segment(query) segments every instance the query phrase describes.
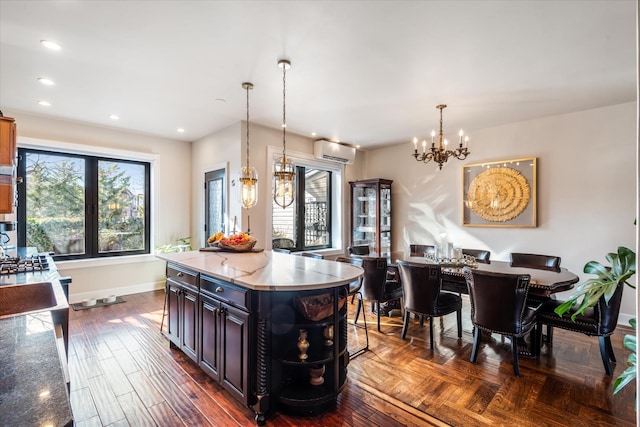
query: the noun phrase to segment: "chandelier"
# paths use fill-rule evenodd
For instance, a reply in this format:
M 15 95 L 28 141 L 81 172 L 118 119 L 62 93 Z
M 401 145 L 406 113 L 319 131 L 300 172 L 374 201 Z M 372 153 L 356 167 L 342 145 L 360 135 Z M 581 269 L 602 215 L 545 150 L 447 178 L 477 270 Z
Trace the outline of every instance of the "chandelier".
M 276 160 L 274 164 L 273 181 L 273 196 L 275 203 L 283 208 L 290 206 L 294 202 L 296 170 L 295 166 L 291 160 L 286 157 L 286 70 L 290 68 L 291 64 L 289 60 L 279 60 L 278 65 L 283 71 L 283 119 L 282 123 L 283 135 L 283 148 L 282 157 Z
M 413 157 L 418 161 L 426 163 L 432 160 L 438 164 L 440 171 L 444 163 L 448 161 L 449 157 L 454 157 L 460 160 L 464 160 L 470 153 L 467 148 L 469 137 L 465 136 L 462 128 L 459 132 L 459 146 L 453 150 L 448 150 L 448 141 L 443 138 L 443 125 L 442 112 L 446 105 L 440 104 L 435 107 L 440 110 L 440 125 L 438 143 L 438 147 L 436 148 L 434 138 L 436 134 L 434 129 L 431 133 L 431 146 L 428 150 L 426 140 L 422 141 L 422 153 L 419 153 L 417 145 L 418 141 L 417 138 L 413 138 L 414 150 Z M 463 144 L 463 135 L 464 137 L 464 147 Z
M 256 169 L 250 166 L 249 159 L 250 150 L 249 147 L 249 90 L 253 89 L 253 84 L 249 82 L 242 83 L 242 88 L 246 90 L 246 166 L 241 168 L 239 180 L 241 184 L 240 187 L 240 198 L 242 207 L 247 208 L 251 208 L 257 204 L 258 194 L 258 175 Z

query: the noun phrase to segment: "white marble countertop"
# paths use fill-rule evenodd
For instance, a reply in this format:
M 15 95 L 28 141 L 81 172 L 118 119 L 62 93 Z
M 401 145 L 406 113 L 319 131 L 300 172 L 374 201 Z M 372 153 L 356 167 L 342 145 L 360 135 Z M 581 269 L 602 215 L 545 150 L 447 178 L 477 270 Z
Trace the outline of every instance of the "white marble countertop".
M 279 291 L 308 290 L 328 288 L 344 285 L 354 281 L 363 274 L 363 270 L 359 267 L 346 263 L 331 261 L 269 251 L 240 253 L 220 252 L 189 251 L 176 253 L 156 254 L 158 258 L 180 265 L 184 267 L 252 290 L 265 291 Z

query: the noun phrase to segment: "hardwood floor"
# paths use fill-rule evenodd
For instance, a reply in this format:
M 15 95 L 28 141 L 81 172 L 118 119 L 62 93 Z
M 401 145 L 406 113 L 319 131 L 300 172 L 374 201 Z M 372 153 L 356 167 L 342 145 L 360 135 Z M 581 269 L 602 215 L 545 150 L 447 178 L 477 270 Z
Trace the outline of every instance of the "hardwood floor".
M 630 328 L 619 327 L 611 339 L 618 363 L 612 377 L 606 376 L 601 362 L 597 339 L 555 329 L 553 347 L 545 346 L 539 359 L 520 359 L 521 378 L 513 377 L 509 341 L 494 335 L 483 343 L 476 364 L 468 362 L 473 341 L 469 316 L 469 303 L 465 298 L 463 310 L 463 338 L 457 340 L 454 314 L 434 321 L 435 351 L 429 350 L 428 324 L 421 328 L 417 321 L 412 322 L 405 340 L 400 339 L 401 318 L 382 317 L 382 333 L 376 332 L 374 315 L 368 311 L 370 350 L 350 361 L 347 386 L 339 397 L 335 410 L 320 415 L 305 417 L 276 412 L 266 420 L 269 426 L 475 426 L 493 425 L 516 426 L 635 426 L 634 389 L 631 385 L 614 397 L 611 392 L 613 380 L 625 369 L 628 352 L 622 348 L 623 335 L 633 332 Z M 77 426 L 254 426 L 253 413 L 228 395 L 181 352 L 170 348 L 168 342 L 159 332 L 165 293 L 157 291 L 125 296 L 125 303 L 79 311 L 70 310 L 70 334 L 69 365 L 71 380 L 71 404 Z M 357 348 L 360 340 L 364 339 L 364 331 L 349 327 L 350 348 Z M 348 304 L 351 313 L 356 305 Z

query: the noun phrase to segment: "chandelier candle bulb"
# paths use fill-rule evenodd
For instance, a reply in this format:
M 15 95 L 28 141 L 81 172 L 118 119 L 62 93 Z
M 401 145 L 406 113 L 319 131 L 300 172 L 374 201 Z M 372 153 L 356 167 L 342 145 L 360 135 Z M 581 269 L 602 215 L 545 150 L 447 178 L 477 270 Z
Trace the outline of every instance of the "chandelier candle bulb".
M 436 132 L 435 134 L 435 130 L 432 130 L 431 135 L 431 141 L 433 147 L 434 144 L 434 139 Z
M 462 137 L 464 134 L 462 128 L 459 132 L 459 143 L 461 147 L 462 145 Z
M 417 153 L 417 138 L 415 137 L 413 139 L 414 149 Z
M 426 151 L 426 140 L 423 140 L 422 146 L 423 150 L 423 153 L 427 152 Z
M 468 145 L 468 143 L 469 137 L 467 136 L 465 136 L 464 142 L 465 140 L 464 148 L 466 149 Z

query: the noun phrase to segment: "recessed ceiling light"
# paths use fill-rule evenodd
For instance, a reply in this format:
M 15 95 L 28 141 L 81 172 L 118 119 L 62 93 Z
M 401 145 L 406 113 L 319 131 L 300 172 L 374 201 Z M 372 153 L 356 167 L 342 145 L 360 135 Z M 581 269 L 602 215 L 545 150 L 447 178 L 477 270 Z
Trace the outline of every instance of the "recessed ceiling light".
M 221 103 L 226 103 L 226 99 L 222 98 L 218 98 L 214 100 Z
M 41 84 L 48 85 L 48 86 L 55 85 L 55 82 L 50 79 L 42 77 L 38 78 L 38 80 Z
M 60 45 L 55 42 L 47 40 L 41 40 L 41 44 L 45 47 L 52 50 L 60 50 L 62 49 Z
M 361 147 L 360 144 L 357 144 L 355 147 L 358 149 Z
M 311 136 L 315 136 L 318 134 L 316 132 L 312 132 L 311 135 Z
M 44 106 L 51 106 L 50 102 L 49 102 L 45 100 L 41 100 L 37 101 L 39 105 Z
M 179 128 L 178 127 L 177 132 L 182 133 L 186 132 L 185 131 L 183 128 Z
M 115 114 L 111 114 L 109 117 L 110 119 L 115 120 L 119 120 L 119 116 Z

